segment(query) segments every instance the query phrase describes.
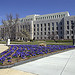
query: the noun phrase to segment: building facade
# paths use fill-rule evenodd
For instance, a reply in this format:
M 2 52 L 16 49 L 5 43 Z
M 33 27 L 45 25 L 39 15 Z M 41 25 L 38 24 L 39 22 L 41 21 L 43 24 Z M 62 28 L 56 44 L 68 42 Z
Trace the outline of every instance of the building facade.
M 31 15 L 24 17 L 26 18 L 21 18 L 19 19 L 20 25 L 16 28 L 17 32 L 18 32 L 23 29 L 24 31 L 24 26 L 27 25 L 31 26 L 30 27 L 30 38 L 34 40 L 42 40 L 47 39 L 47 40 L 51 39 L 50 36 L 54 35 L 54 38 L 57 39 L 73 39 L 73 28 L 75 20 L 75 16 L 71 16 L 70 17 L 69 12 L 58 12 L 60 13 L 56 13 L 44 15 Z M 3 26 L 4 25 L 0 26 L 1 33 L 0 34 L 0 38 L 3 38 L 4 39 L 3 33 L 4 34 L 3 30 L 4 30 Z M 17 39 L 25 40 L 23 39 L 25 38 L 20 37 L 19 38 L 16 34 L 15 37 Z

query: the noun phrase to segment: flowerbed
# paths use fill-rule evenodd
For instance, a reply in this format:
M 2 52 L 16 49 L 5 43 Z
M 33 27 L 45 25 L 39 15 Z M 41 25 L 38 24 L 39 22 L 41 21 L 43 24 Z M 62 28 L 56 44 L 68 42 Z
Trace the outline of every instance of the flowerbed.
M 46 46 L 32 45 L 12 45 L 8 47 L 10 48 L 9 49 L 1 53 L 0 54 L 0 65 L 6 65 L 13 64 L 17 62 L 25 60 L 39 56 L 51 53 L 56 52 L 67 49 L 71 48 L 75 48 L 75 46 L 71 46 L 61 45 L 48 45 L 45 47 Z

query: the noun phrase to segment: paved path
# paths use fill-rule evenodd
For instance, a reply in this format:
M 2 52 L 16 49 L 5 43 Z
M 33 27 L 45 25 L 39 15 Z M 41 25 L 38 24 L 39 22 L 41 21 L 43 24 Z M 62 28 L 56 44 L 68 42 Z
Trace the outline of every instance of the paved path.
M 0 53 L 8 49 L 8 45 L 7 47 L 5 44 L 0 44 Z
M 31 73 L 30 73 L 17 70 L 9 68 L 5 69 L 0 69 L 0 75 L 36 75 Z M 0 44 L 0 53 L 8 49 L 8 48 L 9 47 L 4 44 Z
M 34 61 L 30 62 L 17 66 L 13 67 L 13 69 L 17 69 L 18 70 L 32 73 L 40 75 L 75 75 L 75 49 L 73 50 L 68 51 L 61 53 L 57 54 L 42 58 Z

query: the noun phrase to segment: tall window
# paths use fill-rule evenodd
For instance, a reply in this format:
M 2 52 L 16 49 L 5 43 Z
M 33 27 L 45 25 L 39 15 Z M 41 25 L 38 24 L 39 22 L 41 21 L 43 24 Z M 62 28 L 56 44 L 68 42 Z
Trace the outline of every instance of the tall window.
M 37 27 L 39 27 L 39 24 L 37 24 Z
M 73 20 L 71 20 L 71 25 L 73 25 Z
M 54 30 L 54 27 L 52 27 L 52 30 Z
M 42 31 L 41 34 L 42 36 Z
M 37 31 L 39 31 L 39 28 L 37 28 Z
M 39 35 L 39 32 L 37 32 L 37 35 Z
M 58 26 L 58 22 L 56 22 L 57 27 Z
M 50 35 L 50 32 L 48 32 L 48 35 Z
M 54 23 L 52 23 L 53 28 L 54 27 Z
M 60 25 L 62 25 L 62 22 L 60 22 Z
M 62 27 L 59 28 L 62 30 Z
M 69 31 L 67 31 L 67 34 L 69 34 Z
M 67 21 L 68 26 L 69 25 L 69 21 Z
M 35 28 L 35 23 L 34 26 Z
M 42 27 L 41 30 L 42 32 Z
M 41 26 L 42 28 L 42 23 Z
M 69 39 L 69 36 L 67 36 L 67 39 Z
M 46 35 L 46 32 L 44 32 L 44 35 Z
M 56 30 L 58 30 L 58 27 L 56 27 Z
M 67 26 L 67 29 L 69 29 L 69 26 Z
M 50 27 L 50 23 L 48 23 L 49 28 Z
M 46 28 L 43 29 L 46 31 Z
M 44 23 L 45 28 L 46 27 L 46 23 Z

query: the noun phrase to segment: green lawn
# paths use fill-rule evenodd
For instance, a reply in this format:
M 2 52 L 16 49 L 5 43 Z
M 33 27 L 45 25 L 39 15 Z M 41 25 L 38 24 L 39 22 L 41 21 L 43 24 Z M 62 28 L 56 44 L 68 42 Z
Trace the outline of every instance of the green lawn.
M 69 41 L 61 42 L 63 41 L 58 41 L 57 43 L 53 41 L 40 41 L 28 42 L 19 42 L 11 41 L 11 44 L 26 44 L 30 45 L 28 44 L 33 45 L 37 45 L 41 43 L 46 43 L 48 45 L 73 45 L 72 41 L 67 42 Z M 4 41 L 0 41 L 0 44 L 6 44 L 6 42 Z

